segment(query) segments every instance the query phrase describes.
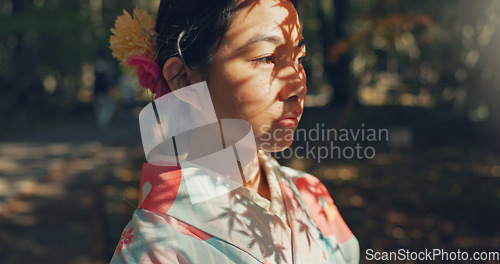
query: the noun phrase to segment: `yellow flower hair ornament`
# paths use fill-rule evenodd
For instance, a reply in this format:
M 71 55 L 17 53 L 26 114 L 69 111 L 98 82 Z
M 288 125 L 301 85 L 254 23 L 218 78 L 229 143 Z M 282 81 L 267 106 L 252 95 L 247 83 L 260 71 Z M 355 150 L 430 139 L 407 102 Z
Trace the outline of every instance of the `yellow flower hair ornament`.
M 115 22 L 114 28 L 111 29 L 112 34 L 110 38 L 110 46 L 113 57 L 117 58 L 122 66 L 134 69 L 138 75 L 140 85 L 151 90 L 155 94 L 157 98 L 171 91 L 170 90 L 162 75 L 161 68 L 155 58 L 156 52 L 156 44 L 157 34 L 155 31 L 155 25 L 156 17 L 149 14 L 145 10 L 136 8 L 133 12 L 133 18 L 128 12 L 124 10 L 124 14 L 118 17 Z

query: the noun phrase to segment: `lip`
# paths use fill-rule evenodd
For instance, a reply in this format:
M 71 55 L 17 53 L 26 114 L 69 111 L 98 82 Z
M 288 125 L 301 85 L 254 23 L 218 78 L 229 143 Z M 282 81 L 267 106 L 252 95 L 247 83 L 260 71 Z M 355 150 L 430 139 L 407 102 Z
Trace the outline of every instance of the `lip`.
M 277 124 L 283 127 L 294 127 L 298 126 L 298 119 L 296 118 L 285 118 L 277 121 Z
M 285 116 L 277 121 L 276 122 L 277 124 L 283 127 L 294 127 L 298 126 L 299 118 L 301 115 L 301 111 L 296 111 L 294 112 L 283 115 Z

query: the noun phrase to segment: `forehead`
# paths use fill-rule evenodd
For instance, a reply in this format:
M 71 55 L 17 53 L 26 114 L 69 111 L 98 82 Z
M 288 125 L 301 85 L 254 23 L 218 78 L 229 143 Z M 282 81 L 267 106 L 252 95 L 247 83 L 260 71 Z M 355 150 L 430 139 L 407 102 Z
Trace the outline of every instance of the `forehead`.
M 238 2 L 238 7 L 234 19 L 223 40 L 223 43 L 233 46 L 241 45 L 257 34 L 272 34 L 281 37 L 283 42 L 298 42 L 302 37 L 300 30 L 299 20 L 295 8 L 289 0 L 242 0 Z

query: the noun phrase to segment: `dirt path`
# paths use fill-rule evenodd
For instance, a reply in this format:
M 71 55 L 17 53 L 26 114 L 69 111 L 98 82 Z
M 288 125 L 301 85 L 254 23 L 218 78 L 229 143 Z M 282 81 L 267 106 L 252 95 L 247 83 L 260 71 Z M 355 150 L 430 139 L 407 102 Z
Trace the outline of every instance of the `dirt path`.
M 116 171 L 125 168 L 130 160 L 130 154 L 140 148 L 140 136 L 137 123 L 131 122 L 112 124 L 106 131 L 92 124 L 83 122 L 66 125 L 54 128 L 14 141 L 0 143 L 0 254 L 3 263 L 108 263 L 110 255 L 110 241 L 119 239 L 110 238 L 107 211 L 112 211 L 104 196 L 104 183 L 116 175 Z

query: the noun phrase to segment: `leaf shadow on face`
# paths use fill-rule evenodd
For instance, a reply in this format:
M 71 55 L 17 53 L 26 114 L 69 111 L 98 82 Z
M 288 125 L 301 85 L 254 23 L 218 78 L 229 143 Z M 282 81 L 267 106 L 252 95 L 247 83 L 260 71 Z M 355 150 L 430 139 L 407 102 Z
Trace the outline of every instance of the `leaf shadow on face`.
M 260 251 L 266 257 L 273 257 L 275 261 L 279 263 L 286 258 L 285 253 L 286 247 L 277 243 L 273 237 L 272 230 L 276 228 L 286 229 L 287 224 L 282 221 L 277 220 L 277 217 L 270 214 L 264 214 L 258 213 L 255 209 L 256 205 L 252 201 L 234 191 L 230 193 L 230 205 L 222 209 L 222 212 L 215 216 L 211 221 L 216 221 L 222 219 L 226 221 L 230 239 L 236 236 L 243 236 L 252 238 L 247 245 L 250 248 L 258 247 Z M 269 80 L 270 84 L 277 80 L 282 81 L 290 86 L 304 84 L 305 86 L 305 74 L 302 65 L 296 65 L 296 51 L 289 46 L 295 47 L 300 41 L 302 37 L 295 8 L 289 0 L 276 0 L 271 7 L 279 7 L 288 13 L 284 18 L 277 26 L 282 34 L 284 41 L 275 47 L 274 53 L 278 53 L 283 54 L 283 57 L 273 70 Z M 239 1 L 236 9 L 239 16 L 247 16 L 259 6 L 263 4 L 264 0 Z M 305 241 L 300 241 L 310 247 L 313 239 L 311 231 L 311 225 L 304 221 L 298 220 L 298 228 L 291 232 L 305 233 Z M 254 77 L 249 75 L 247 78 L 242 78 L 236 85 L 243 85 Z M 296 104 L 301 102 L 294 97 L 288 104 Z M 244 208 L 241 214 L 234 209 L 235 207 L 240 208 Z M 279 170 L 273 170 L 280 175 L 284 173 Z M 292 237 L 299 237 L 296 234 Z M 287 110 L 283 108 L 283 113 Z
M 264 0 L 244 0 L 237 3 L 233 20 L 245 21 L 251 15 L 253 11 L 257 12 L 256 8 L 263 5 L 266 9 L 275 8 L 279 8 L 285 14 L 278 22 L 271 17 L 265 23 L 277 23 L 274 32 L 282 41 L 272 51 L 272 53 L 278 55 L 278 63 L 274 64 L 271 73 L 262 76 L 268 80 L 269 94 L 276 101 L 268 100 L 268 105 L 263 106 L 262 109 L 269 109 L 275 101 L 283 102 L 283 106 L 277 111 L 276 115 L 280 116 L 291 112 L 295 112 L 299 109 L 303 109 L 304 102 L 307 89 L 305 69 L 301 63 L 297 63 L 298 57 L 305 53 L 305 45 L 299 49 L 295 48 L 304 41 L 303 39 L 299 22 L 297 12 L 294 6 L 296 1 L 282 0 L 275 0 L 271 2 Z M 255 74 L 251 71 L 242 73 L 239 79 L 233 81 L 232 86 L 243 87 L 255 79 Z M 240 26 L 239 31 L 232 32 L 232 35 L 244 34 L 249 28 Z M 236 59 L 240 55 L 237 52 L 224 58 L 228 60 Z M 256 111 L 248 115 L 250 119 L 263 113 L 262 112 Z M 269 133 L 269 129 L 259 128 L 264 133 Z M 280 90 L 276 93 L 272 92 L 273 87 Z M 266 34 L 270 32 L 265 31 L 259 33 Z M 223 44 L 227 34 L 221 42 Z
M 295 4 L 288 0 L 276 0 L 276 2 L 268 8 L 280 8 L 287 12 L 287 14 L 283 20 L 277 25 L 283 35 L 285 41 L 276 47 L 274 53 L 284 54 L 282 60 L 284 63 L 276 66 L 270 79 L 270 84 L 274 79 L 279 79 L 287 81 L 296 81 L 298 76 L 300 82 L 301 81 L 305 82 L 306 76 L 302 73 L 303 69 L 302 67 L 294 67 L 294 72 L 283 75 L 279 75 L 285 68 L 290 67 L 290 63 L 294 64 L 295 60 L 295 54 L 285 50 L 287 46 L 293 46 L 301 41 L 302 36 L 297 13 L 295 8 Z M 251 0 L 247 1 L 242 1 L 237 5 L 236 9 L 240 16 L 243 16 L 243 19 L 251 14 L 254 9 L 260 5 L 263 5 L 262 0 Z M 299 33 L 295 37 L 294 33 Z M 242 9 L 246 9 L 244 13 Z

